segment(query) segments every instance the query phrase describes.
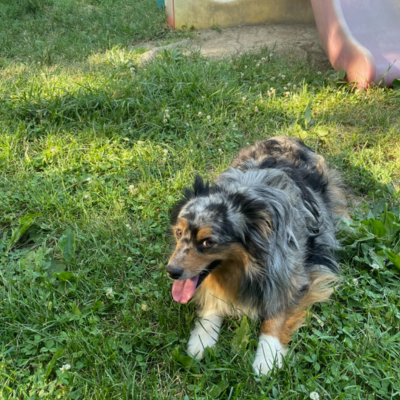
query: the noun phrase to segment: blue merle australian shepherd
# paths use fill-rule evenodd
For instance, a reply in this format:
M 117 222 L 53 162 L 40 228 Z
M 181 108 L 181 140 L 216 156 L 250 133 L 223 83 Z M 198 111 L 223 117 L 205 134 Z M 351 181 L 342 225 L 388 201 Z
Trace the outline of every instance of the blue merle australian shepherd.
M 199 317 L 188 341 L 188 353 L 198 359 L 202 358 L 205 347 L 212 347 L 216 343 L 223 318 L 229 315 L 245 315 L 262 320 L 259 343 L 253 365 L 255 373 L 265 374 L 275 366 L 280 366 L 293 332 L 303 324 L 307 310 L 313 303 L 327 300 L 332 292 L 332 284 L 337 279 L 338 265 L 334 256 L 336 223 L 346 212 L 345 194 L 337 173 L 328 167 L 323 157 L 316 154 L 300 140 L 292 137 L 275 137 L 241 150 L 228 169 L 218 176 L 214 184 L 210 185 L 197 176 L 192 190 L 186 190 L 184 199 L 177 204 L 172 214 L 172 227 L 176 242 L 176 248 L 169 261 L 167 272 L 174 281 L 171 293 L 175 301 L 185 304 L 193 297 L 199 307 Z

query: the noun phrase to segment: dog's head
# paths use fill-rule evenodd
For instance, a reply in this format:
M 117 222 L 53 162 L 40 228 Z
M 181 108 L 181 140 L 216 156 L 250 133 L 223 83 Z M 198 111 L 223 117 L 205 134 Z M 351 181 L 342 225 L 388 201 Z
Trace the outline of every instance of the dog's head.
M 194 186 L 194 190 L 186 191 L 184 199 L 174 209 L 171 220 L 172 226 L 172 232 L 176 240 L 176 247 L 170 259 L 166 269 L 170 277 L 175 280 L 172 291 L 174 300 L 181 303 L 187 303 L 194 294 L 196 289 L 210 273 L 219 268 L 223 268 L 234 263 L 245 268 L 251 261 L 251 252 L 249 248 L 252 240 L 261 235 L 266 235 L 269 228 L 267 216 L 255 201 L 248 202 L 243 194 L 228 192 L 217 185 L 211 187 L 203 182 L 201 178 L 197 176 Z M 249 225 L 249 218 L 253 219 Z

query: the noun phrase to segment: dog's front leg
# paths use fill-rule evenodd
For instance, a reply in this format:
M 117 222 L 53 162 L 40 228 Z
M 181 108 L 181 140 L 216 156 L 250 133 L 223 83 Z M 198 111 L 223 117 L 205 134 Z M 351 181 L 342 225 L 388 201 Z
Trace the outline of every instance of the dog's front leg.
M 285 321 L 278 317 L 277 319 L 265 320 L 262 325 L 260 333 L 259 341 L 253 366 L 255 374 L 267 374 L 274 366 L 281 367 L 283 359 L 287 352 L 285 345 L 282 341 L 286 341 L 282 337 L 283 329 L 285 329 Z
M 223 318 L 217 314 L 215 310 L 208 310 L 202 313 L 199 320 L 196 323 L 194 328 L 191 333 L 189 341 L 187 350 L 189 354 L 199 360 L 203 357 L 204 353 L 204 349 L 207 347 L 213 347 L 217 341 Z

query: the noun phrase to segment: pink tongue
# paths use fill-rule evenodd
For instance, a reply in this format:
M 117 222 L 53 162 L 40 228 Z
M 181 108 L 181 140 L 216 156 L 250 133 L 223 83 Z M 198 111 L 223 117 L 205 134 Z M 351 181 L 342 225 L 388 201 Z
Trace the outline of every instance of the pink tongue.
M 187 303 L 191 299 L 195 292 L 197 284 L 199 278 L 199 274 L 194 277 L 186 280 L 175 280 L 173 284 L 172 291 L 172 295 L 174 300 L 183 304 Z

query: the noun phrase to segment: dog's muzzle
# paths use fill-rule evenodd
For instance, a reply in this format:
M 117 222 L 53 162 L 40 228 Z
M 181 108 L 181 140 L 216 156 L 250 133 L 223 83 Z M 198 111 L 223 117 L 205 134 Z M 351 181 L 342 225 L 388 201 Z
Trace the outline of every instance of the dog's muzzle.
M 166 266 L 166 270 L 170 277 L 171 278 L 175 280 L 180 278 L 182 275 L 184 271 L 184 269 L 183 268 L 171 265 Z

